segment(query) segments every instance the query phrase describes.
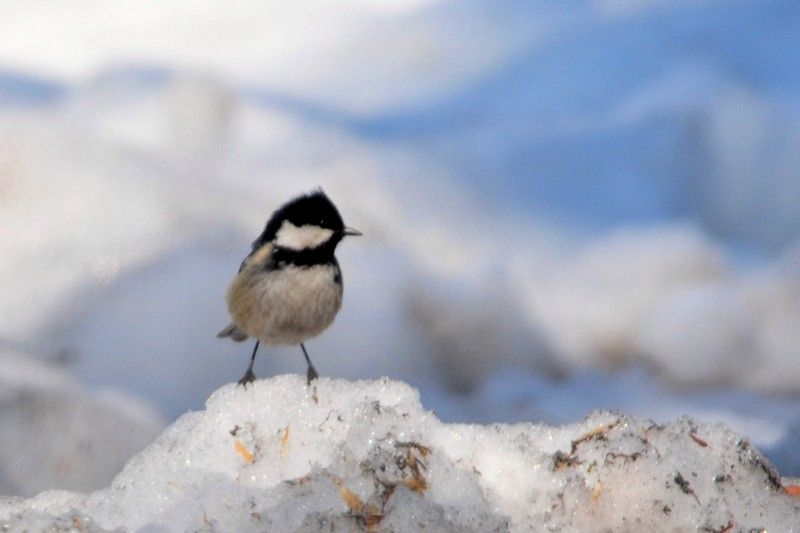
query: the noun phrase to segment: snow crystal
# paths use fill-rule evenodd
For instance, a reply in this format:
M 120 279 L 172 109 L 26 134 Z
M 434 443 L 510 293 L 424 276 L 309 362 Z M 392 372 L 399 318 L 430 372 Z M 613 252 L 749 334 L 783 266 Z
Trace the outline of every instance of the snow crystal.
M 322 378 L 307 388 L 300 376 L 280 376 L 243 388 L 228 384 L 209 398 L 205 411 L 185 414 L 148 448 L 134 457 L 108 488 L 89 494 L 46 492 L 34 498 L 0 500 L 0 527 L 11 530 L 80 524 L 90 530 L 120 528 L 150 531 L 219 531 L 278 530 L 285 531 L 384 530 L 391 531 L 450 530 L 511 531 L 592 529 L 635 530 L 758 529 L 789 531 L 799 522 L 800 500 L 786 493 L 779 475 L 756 449 L 722 424 L 701 424 L 687 418 L 663 425 L 612 412 L 596 412 L 580 423 L 559 427 L 530 424 L 480 426 L 443 423 L 420 405 L 417 392 L 406 384 L 388 380 L 352 382 Z

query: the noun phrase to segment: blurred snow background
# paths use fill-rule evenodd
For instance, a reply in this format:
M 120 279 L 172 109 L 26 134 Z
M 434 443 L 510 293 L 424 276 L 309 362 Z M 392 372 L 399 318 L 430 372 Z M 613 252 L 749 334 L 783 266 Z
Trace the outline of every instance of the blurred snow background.
M 333 328 L 307 346 L 322 375 L 363 379 L 387 375 L 421 388 L 423 403 L 446 420 L 573 422 L 593 409 L 616 408 L 662 421 L 684 414 L 725 422 L 751 437 L 787 476 L 800 470 L 800 262 L 800 13 L 795 2 L 609 0 L 556 2 L 417 0 L 323 2 L 310 0 L 232 3 L 107 3 L 3 2 L 0 41 L 0 344 L 4 352 L 78 381 L 69 386 L 139 399 L 113 402 L 117 420 L 135 419 L 153 429 L 202 403 L 219 385 L 239 379 L 251 348 L 213 338 L 228 319 L 223 297 L 228 281 L 271 211 L 296 193 L 321 185 L 365 238 L 344 242 L 339 251 L 346 286 L 344 307 Z M 29 494 L 52 487 L 83 489 L 107 484 L 119 459 L 101 459 L 89 482 L 53 477 L 21 485 L 12 467 L 0 465 L 0 493 Z M 51 441 L 45 433 L 22 440 L 47 411 L 3 425 L 4 465 L 30 461 L 25 440 Z M 262 352 L 257 375 L 304 371 L 298 348 Z M 34 397 L 53 395 L 37 372 L 25 372 Z

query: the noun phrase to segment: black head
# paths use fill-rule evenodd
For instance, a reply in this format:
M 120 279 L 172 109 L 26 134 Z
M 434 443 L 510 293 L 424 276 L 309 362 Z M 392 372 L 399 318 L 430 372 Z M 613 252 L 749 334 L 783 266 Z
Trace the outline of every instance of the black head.
M 300 196 L 286 203 L 272 214 L 263 232 L 253 244 L 255 248 L 265 243 L 274 241 L 278 244 L 296 241 L 293 237 L 301 229 L 306 233 L 319 234 L 319 238 L 313 240 L 313 244 L 294 245 L 294 248 L 323 246 L 335 246 L 346 235 L 360 235 L 360 233 L 346 227 L 336 207 L 325 194 L 322 189 L 308 194 Z

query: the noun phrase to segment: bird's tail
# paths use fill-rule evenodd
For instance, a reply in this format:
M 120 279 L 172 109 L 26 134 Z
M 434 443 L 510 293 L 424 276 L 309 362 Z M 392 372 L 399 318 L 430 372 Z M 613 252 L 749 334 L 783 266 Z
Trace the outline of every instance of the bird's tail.
M 230 337 L 237 342 L 241 342 L 247 339 L 248 335 L 239 328 L 235 322 L 231 322 L 230 324 L 220 331 L 217 335 L 218 338 Z

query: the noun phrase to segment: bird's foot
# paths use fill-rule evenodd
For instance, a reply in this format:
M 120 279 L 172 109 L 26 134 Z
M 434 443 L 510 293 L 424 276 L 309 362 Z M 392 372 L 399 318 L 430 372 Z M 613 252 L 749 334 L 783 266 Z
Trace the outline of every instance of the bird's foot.
M 252 369 L 248 369 L 242 378 L 238 381 L 238 385 L 242 386 L 246 389 L 248 384 L 253 382 L 256 378 L 255 374 L 253 373 Z
M 309 366 L 307 372 L 307 384 L 310 385 L 312 381 L 318 378 L 318 374 L 316 370 L 313 366 Z

